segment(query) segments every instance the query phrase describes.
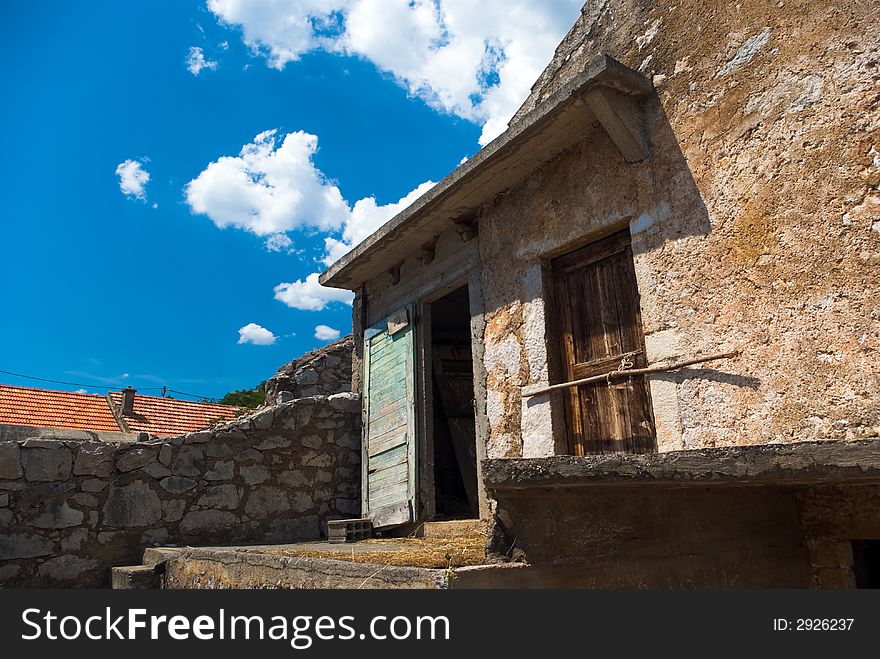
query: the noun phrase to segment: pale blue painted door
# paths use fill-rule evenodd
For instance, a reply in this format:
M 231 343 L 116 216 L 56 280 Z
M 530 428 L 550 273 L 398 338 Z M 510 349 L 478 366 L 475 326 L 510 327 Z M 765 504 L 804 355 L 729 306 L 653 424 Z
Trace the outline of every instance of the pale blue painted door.
M 379 527 L 403 524 L 414 520 L 416 484 L 415 479 L 415 337 L 412 307 L 401 310 L 365 331 L 364 364 L 364 437 L 362 493 L 364 514 L 373 520 L 374 526 Z

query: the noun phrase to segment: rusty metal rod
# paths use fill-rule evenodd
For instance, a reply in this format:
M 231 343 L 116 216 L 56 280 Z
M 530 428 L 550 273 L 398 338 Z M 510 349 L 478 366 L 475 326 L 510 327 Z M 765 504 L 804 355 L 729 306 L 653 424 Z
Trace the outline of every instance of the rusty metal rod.
M 525 397 L 530 397 L 562 389 L 603 381 L 609 381 L 614 378 L 674 371 L 691 365 L 735 357 L 741 354 L 739 350 L 729 352 L 718 353 L 667 364 L 657 364 L 643 368 L 623 370 L 615 370 L 608 373 L 563 383 L 535 388 L 529 387 L 524 387 L 521 394 Z

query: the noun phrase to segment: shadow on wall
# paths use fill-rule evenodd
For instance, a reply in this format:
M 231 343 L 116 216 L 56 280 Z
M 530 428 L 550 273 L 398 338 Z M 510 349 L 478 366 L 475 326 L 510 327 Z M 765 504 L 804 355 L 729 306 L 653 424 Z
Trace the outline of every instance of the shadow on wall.
M 760 378 L 731 373 L 709 368 L 684 368 L 674 372 L 656 374 L 651 377 L 655 379 L 679 383 L 687 379 L 699 379 L 724 384 L 756 390 L 760 387 L 761 383 Z

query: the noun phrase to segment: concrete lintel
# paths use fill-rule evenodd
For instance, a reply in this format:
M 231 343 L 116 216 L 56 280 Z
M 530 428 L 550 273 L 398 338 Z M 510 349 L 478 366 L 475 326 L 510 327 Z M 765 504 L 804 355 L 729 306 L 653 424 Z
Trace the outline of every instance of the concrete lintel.
M 645 134 L 645 127 L 638 101 L 631 95 L 624 95 L 605 87 L 597 87 L 586 92 L 583 97 L 585 101 L 616 145 L 627 162 L 636 163 L 648 158 L 648 150 Z
M 516 490 L 583 487 L 658 486 L 673 487 L 704 486 L 796 486 L 880 483 L 880 440 L 840 441 L 835 440 L 692 450 L 643 455 L 618 455 L 589 457 L 561 456 L 531 459 L 493 459 L 482 462 L 483 475 L 487 490 L 495 498 Z

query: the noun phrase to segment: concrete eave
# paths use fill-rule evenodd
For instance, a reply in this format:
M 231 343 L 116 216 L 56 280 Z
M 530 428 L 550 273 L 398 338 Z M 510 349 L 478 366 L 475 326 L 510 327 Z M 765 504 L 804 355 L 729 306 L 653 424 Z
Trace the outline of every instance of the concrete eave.
M 495 497 L 518 490 L 590 487 L 594 488 L 656 486 L 666 487 L 713 486 L 799 486 L 880 483 L 880 439 L 853 441 L 821 441 L 692 450 L 642 455 L 617 455 L 588 457 L 562 456 L 528 459 L 493 459 L 482 462 L 483 477 L 488 493 Z
M 416 253 L 422 245 L 458 221 L 469 221 L 483 204 L 517 184 L 542 165 L 584 137 L 598 121 L 606 130 L 627 161 L 636 162 L 648 156 L 644 130 L 637 107 L 637 100 L 653 92 L 653 87 L 645 77 L 609 56 L 603 55 L 593 61 L 581 74 L 494 140 L 347 254 L 332 265 L 320 276 L 320 284 L 335 288 L 356 290 L 365 282 L 397 265 L 409 254 Z

